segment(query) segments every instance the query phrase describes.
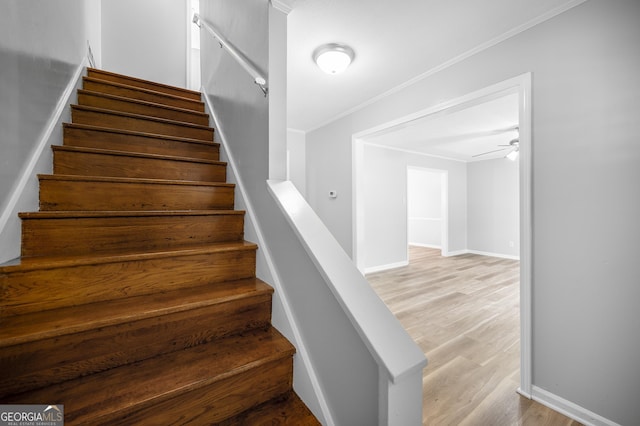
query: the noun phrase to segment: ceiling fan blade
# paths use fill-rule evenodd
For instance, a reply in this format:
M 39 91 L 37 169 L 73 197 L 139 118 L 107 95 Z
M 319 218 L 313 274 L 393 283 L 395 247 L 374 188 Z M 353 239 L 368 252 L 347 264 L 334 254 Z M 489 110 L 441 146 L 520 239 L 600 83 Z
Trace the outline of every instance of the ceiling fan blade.
M 485 155 L 492 153 L 493 153 L 505 150 L 507 148 L 502 148 L 500 149 L 489 151 L 482 153 L 474 155 L 471 157 L 473 158 Z

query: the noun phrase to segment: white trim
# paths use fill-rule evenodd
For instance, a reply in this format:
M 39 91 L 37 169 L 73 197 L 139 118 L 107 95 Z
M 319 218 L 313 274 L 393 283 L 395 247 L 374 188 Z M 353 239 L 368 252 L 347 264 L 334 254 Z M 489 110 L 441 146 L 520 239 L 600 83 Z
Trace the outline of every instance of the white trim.
M 523 32 L 570 9 L 583 3 L 588 0 L 574 0 L 563 4 L 519 26 L 508 31 L 497 37 L 479 45 L 413 78 L 347 110 L 340 113 L 305 131 L 312 132 L 342 118 L 343 118 L 396 93 L 445 69 L 450 67 Z
M 620 424 L 605 418 L 587 409 L 536 386 L 532 386 L 532 399 L 562 414 L 587 426 L 621 426 Z
M 353 134 L 352 139 L 352 234 L 352 258 L 357 268 L 361 273 L 365 274 L 365 261 L 362 248 L 364 248 L 364 197 L 357 194 L 364 194 L 364 183 L 362 177 L 364 158 L 364 141 Z
M 271 5 L 271 6 L 275 8 L 275 9 L 288 15 L 293 9 L 294 8 L 294 4 L 293 4 L 295 0 L 271 0 L 269 1 Z
M 519 97 L 519 130 L 520 144 L 519 167 L 519 189 L 520 199 L 519 203 L 520 221 L 520 346 L 520 386 L 518 391 L 524 395 L 531 393 L 532 379 L 532 259 L 533 252 L 532 247 L 533 242 L 532 231 L 532 201 L 533 197 L 532 186 L 532 77 L 530 72 L 519 77 L 518 87 Z
M 67 106 L 71 102 L 69 100 L 74 93 L 81 76 L 85 68 L 86 54 L 84 59 L 78 66 L 59 99 L 53 112 L 49 118 L 44 129 L 39 138 L 35 148 L 32 152 L 9 197 L 4 209 L 0 215 L 0 235 L 2 233 L 12 215 L 17 204 L 45 148 L 49 145 L 49 141 L 54 130 L 56 129 Z
M 469 253 L 468 252 L 466 249 L 464 250 L 446 251 L 445 253 L 443 250 L 442 256 L 446 257 L 450 257 L 462 255 Z
M 235 159 L 229 147 L 224 131 L 220 124 L 216 113 L 206 92 L 202 89 L 203 97 L 212 119 L 216 132 L 217 138 L 225 152 L 229 169 L 235 175 L 236 187 L 246 207 L 246 214 L 253 225 L 256 233 L 260 250 L 264 255 L 265 260 L 273 279 L 273 285 L 281 301 L 286 318 L 292 331 L 297 354 L 300 358 L 308 375 L 326 423 L 329 426 L 335 425 L 333 418 L 308 352 L 294 316 L 277 270 L 273 261 L 270 251 L 257 220 L 255 210 L 247 194 L 242 178 L 236 171 L 238 170 Z
M 512 260 L 520 260 L 520 257 L 518 256 L 511 255 L 498 253 L 475 250 L 474 250 L 469 249 L 465 251 L 470 254 L 475 254 L 485 256 L 500 258 Z
M 366 268 L 365 273 L 366 274 L 378 272 L 387 270 L 392 269 L 408 266 L 409 263 L 408 260 L 403 260 L 405 261 L 401 261 L 372 267 Z
M 415 242 L 413 242 L 409 241 L 408 244 L 410 246 L 422 247 L 427 248 L 440 249 L 443 247 L 440 245 L 436 245 L 426 244 Z

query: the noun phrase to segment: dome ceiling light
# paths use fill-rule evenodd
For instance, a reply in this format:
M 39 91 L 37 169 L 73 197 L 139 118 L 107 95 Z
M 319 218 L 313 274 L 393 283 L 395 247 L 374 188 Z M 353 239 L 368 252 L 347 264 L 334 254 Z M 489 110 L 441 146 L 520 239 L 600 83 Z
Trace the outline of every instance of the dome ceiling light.
M 334 75 L 342 72 L 346 70 L 353 60 L 355 56 L 353 49 L 347 46 L 334 43 L 330 43 L 321 46 L 316 49 L 313 54 L 313 59 L 321 70 L 328 74 Z

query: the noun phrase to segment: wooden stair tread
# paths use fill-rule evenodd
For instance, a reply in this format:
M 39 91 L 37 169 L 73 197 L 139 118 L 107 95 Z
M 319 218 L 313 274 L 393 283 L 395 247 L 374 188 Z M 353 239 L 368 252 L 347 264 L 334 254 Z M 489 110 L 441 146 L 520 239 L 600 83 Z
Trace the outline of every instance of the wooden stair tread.
M 30 400 L 35 401 L 61 400 L 65 405 L 65 418 L 72 423 L 107 422 L 170 400 L 181 395 L 207 386 L 242 373 L 246 373 L 267 365 L 271 362 L 293 356 L 295 348 L 279 333 L 273 327 L 266 330 L 256 330 L 237 335 L 227 337 L 208 343 L 109 370 L 42 389 L 18 395 L 8 399 L 5 403 Z
M 165 135 L 122 129 L 112 128 L 76 123 L 63 123 L 63 128 L 72 128 L 110 133 L 114 133 L 126 135 L 132 135 L 157 139 L 163 139 L 169 141 L 177 141 L 181 142 L 219 147 L 219 143 L 206 140 Z
M 135 260 L 158 259 L 180 256 L 191 256 L 199 254 L 205 254 L 244 250 L 254 250 L 258 248 L 255 243 L 244 241 L 233 241 L 231 242 L 225 242 L 213 243 L 202 246 L 194 246 L 171 250 L 154 250 L 136 251 L 128 253 L 104 254 L 94 255 L 90 257 L 84 256 L 64 256 L 29 258 L 17 258 L 0 265 L 0 274 L 5 274 L 35 270 L 40 270 L 64 268 L 76 266 L 135 261 Z
M 22 258 L 0 265 L 0 361 L 6 372 L 0 380 L 0 399 L 4 404 L 52 401 L 65 405 L 66 424 L 173 424 L 264 425 L 271 424 L 316 425 L 320 424 L 292 389 L 294 346 L 271 325 L 273 288 L 256 277 L 256 244 L 244 241 L 245 210 L 234 210 L 234 183 L 227 183 L 226 162 L 220 161 L 220 150 L 199 92 L 90 68 L 78 93 L 78 105 L 70 105 L 72 123 L 63 123 L 64 146 L 53 146 L 53 174 L 40 174 L 40 211 L 22 213 Z
M 209 117 L 209 114 L 202 112 L 159 103 L 121 96 L 105 93 L 82 89 L 78 89 L 77 93 L 118 100 L 164 109 L 175 111 L 183 112 L 187 114 L 191 114 L 195 116 L 204 117 Z
M 94 68 L 89 68 L 87 69 L 89 76 L 93 75 L 94 77 L 108 81 L 113 81 L 108 79 L 110 78 L 123 79 L 134 83 L 138 83 L 152 87 L 156 87 L 162 89 L 168 89 L 180 92 L 186 95 L 185 97 L 200 99 L 201 93 L 197 91 L 180 87 L 165 84 L 134 77 Z
M 54 174 L 50 175 L 44 174 L 39 174 L 38 177 L 41 180 L 81 181 L 100 182 L 140 183 L 152 184 L 196 186 L 217 187 L 235 188 L 236 185 L 232 183 L 219 182 L 194 181 L 159 179 L 135 178 L 112 177 L 94 176 L 74 175 Z
M 83 77 L 83 81 L 95 82 L 112 86 L 116 87 L 120 87 L 135 90 L 140 92 L 147 93 L 163 97 L 170 99 L 178 99 L 189 102 L 195 104 L 202 104 L 202 101 L 200 100 L 191 99 L 186 97 L 174 95 L 155 90 L 148 89 L 141 87 L 119 83 L 103 79 L 87 76 Z
M 224 166 L 226 166 L 227 162 L 186 157 L 164 155 L 143 153 L 124 151 L 111 150 L 95 148 L 79 147 L 62 145 L 53 145 L 52 147 L 53 151 L 87 153 L 106 155 L 141 158 L 176 161 Z
M 320 426 L 321 424 L 315 417 L 296 393 L 292 391 L 278 398 L 275 398 L 235 417 L 222 422 L 217 426 L 238 426 L 243 425 L 258 426 L 285 425 L 294 426 Z
M 202 125 L 208 125 L 209 121 L 209 114 L 202 112 L 170 105 L 127 97 L 89 90 L 79 89 L 77 92 L 79 105 L 110 110 L 121 107 L 127 108 L 121 112 L 143 115 Z
M 173 291 L 113 300 L 32 313 L 3 318 L 3 326 L 0 330 L 0 348 L 48 338 L 52 338 L 107 326 L 140 320 L 227 302 L 261 294 L 273 294 L 273 289 L 257 278 L 251 278 L 235 281 L 227 281 L 213 285 L 189 288 Z
M 92 107 L 83 105 L 74 105 L 76 104 L 70 106 L 72 110 L 79 110 L 90 111 L 105 114 L 139 119 L 175 125 L 178 126 L 208 130 L 213 131 L 214 129 L 209 126 L 201 125 L 185 122 L 150 116 L 146 115 L 136 114 L 101 108 Z
M 228 215 L 245 215 L 245 210 L 174 210 L 172 211 L 158 210 L 152 211 L 54 211 L 22 212 L 18 214 L 21 219 L 67 219 L 90 218 L 113 218 L 136 217 L 181 216 L 205 216 Z

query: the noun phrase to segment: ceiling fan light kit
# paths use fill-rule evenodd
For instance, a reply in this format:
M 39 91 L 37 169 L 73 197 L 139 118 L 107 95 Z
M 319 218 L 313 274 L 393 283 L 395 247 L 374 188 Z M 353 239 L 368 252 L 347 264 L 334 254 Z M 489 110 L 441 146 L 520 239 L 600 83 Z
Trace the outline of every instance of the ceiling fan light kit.
M 478 154 L 471 156 L 474 158 L 494 153 L 507 149 L 511 150 L 503 157 L 515 162 L 519 155 L 519 138 L 517 135 L 516 138 L 511 140 L 508 145 L 496 145 L 499 147 L 507 147 L 505 148 L 501 148 L 494 150 L 489 151 Z M 503 131 L 510 131 L 512 130 L 519 131 L 519 128 L 517 126 L 515 127 L 502 130 Z
M 321 70 L 328 74 L 334 75 L 344 72 L 349 67 L 355 56 L 354 50 L 348 46 L 335 43 L 330 43 L 321 46 L 316 49 L 313 54 L 313 60 Z
M 514 161 L 518 158 L 519 154 L 519 149 L 517 148 L 507 154 L 505 157 L 506 158 L 512 161 Z

